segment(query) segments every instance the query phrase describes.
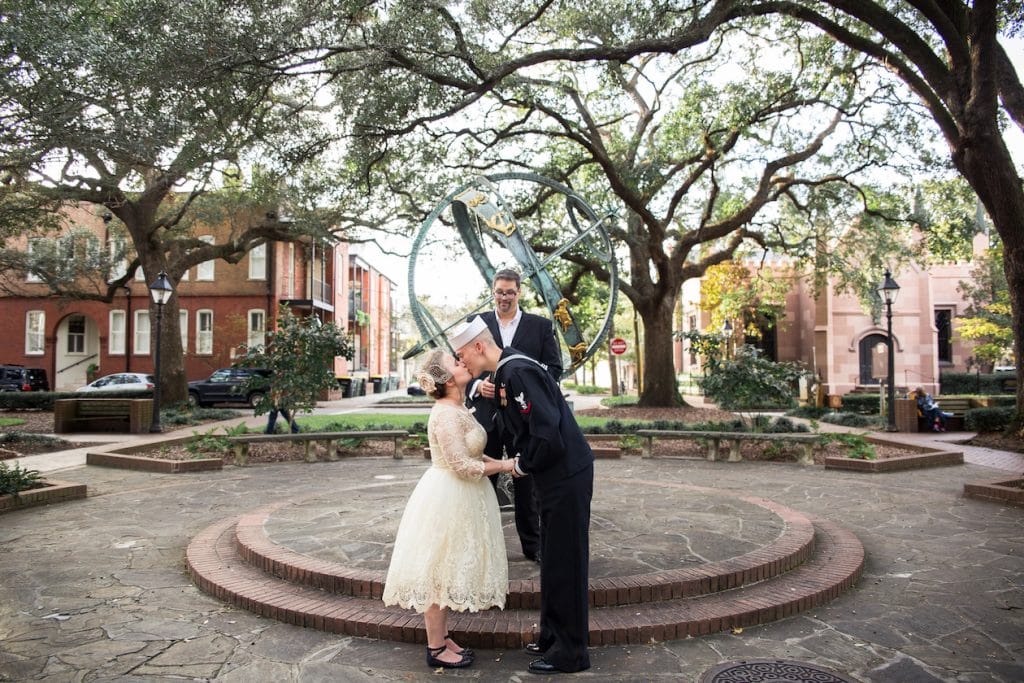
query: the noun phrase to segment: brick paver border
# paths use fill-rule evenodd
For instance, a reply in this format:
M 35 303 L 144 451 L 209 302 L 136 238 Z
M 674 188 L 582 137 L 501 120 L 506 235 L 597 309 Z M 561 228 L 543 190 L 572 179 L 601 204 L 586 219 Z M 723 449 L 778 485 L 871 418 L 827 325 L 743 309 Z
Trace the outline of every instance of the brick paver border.
M 591 584 L 590 645 L 635 644 L 682 638 L 775 621 L 824 604 L 855 585 L 864 567 L 864 549 L 856 536 L 827 520 L 810 517 L 765 499 L 735 496 L 773 510 L 785 519 L 787 532 L 757 551 L 696 570 L 685 569 L 598 580 Z M 283 622 L 336 633 L 413 643 L 425 643 L 422 616 L 404 609 L 385 607 L 380 600 L 381 572 L 339 569 L 339 565 L 306 558 L 270 542 L 262 530 L 263 523 L 283 502 L 215 523 L 195 536 L 185 555 L 190 574 L 200 589 L 231 604 Z M 509 601 L 505 610 L 451 614 L 449 628 L 467 646 L 485 649 L 520 648 L 540 635 L 534 581 L 512 581 L 509 591 L 519 591 L 518 606 Z M 646 481 L 671 488 L 711 491 L 702 487 Z M 715 576 L 694 575 L 715 566 Z M 602 580 L 614 583 L 614 589 L 599 585 Z M 814 539 L 801 540 L 808 529 Z

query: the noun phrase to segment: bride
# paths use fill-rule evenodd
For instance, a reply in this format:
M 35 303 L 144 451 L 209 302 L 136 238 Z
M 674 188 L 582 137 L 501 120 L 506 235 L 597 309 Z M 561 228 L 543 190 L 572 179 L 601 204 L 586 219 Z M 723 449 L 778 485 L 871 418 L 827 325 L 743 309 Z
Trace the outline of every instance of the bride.
M 432 464 L 419 481 L 409 499 L 398 529 L 382 598 L 385 605 L 396 605 L 423 613 L 427 634 L 427 666 L 459 669 L 473 663 L 473 653 L 458 646 L 447 633 L 448 610 L 475 611 L 504 607 L 507 589 L 507 561 L 498 503 L 487 476 L 512 469 L 513 460 L 495 460 L 482 454 L 487 435 L 464 405 L 464 393 L 471 376 L 465 367 L 442 349 L 432 349 L 418 372 L 419 385 L 436 400 L 427 423 Z

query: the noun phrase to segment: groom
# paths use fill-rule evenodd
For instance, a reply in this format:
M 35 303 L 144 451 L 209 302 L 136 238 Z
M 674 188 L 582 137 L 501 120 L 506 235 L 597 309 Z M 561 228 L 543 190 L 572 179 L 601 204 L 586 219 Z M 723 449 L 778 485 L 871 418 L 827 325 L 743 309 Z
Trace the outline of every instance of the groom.
M 495 306 L 494 310 L 481 313 L 478 317 L 483 320 L 499 348 L 513 347 L 523 354 L 543 364 L 556 383 L 562 374 L 561 356 L 551 321 L 541 316 L 524 312 L 519 305 L 521 282 L 519 274 L 512 270 L 504 269 L 496 272 L 492 279 L 492 291 Z M 484 373 L 471 383 L 467 391 L 468 405 L 474 409 L 474 416 L 487 432 L 485 455 L 501 460 L 503 448 L 512 456 L 511 434 L 503 434 L 494 418 L 496 407 L 495 386 L 489 373 Z M 513 479 L 515 522 L 524 557 L 540 563 L 540 525 L 532 478 Z M 492 484 L 497 484 L 497 474 L 491 477 Z
M 588 602 L 589 539 L 590 507 L 593 489 L 594 457 L 555 381 L 539 363 L 511 347 L 499 348 L 485 322 L 478 317 L 454 327 L 449 342 L 457 356 L 473 375 L 492 372 L 497 390 L 497 418 L 501 429 L 512 435 L 513 450 L 516 454 L 515 476 L 528 476 L 533 480 L 540 507 L 541 545 L 541 596 L 539 641 L 526 645 L 526 652 L 542 656 L 529 665 L 529 672 L 537 674 L 552 674 L 589 669 L 588 639 L 589 633 Z

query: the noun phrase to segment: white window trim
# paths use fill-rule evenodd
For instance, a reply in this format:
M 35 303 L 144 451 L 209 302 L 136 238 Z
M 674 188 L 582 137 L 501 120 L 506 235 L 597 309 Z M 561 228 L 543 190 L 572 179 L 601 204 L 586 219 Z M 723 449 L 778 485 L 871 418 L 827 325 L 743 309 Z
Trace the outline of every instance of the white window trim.
M 109 312 L 108 329 L 108 353 L 111 355 L 118 355 L 123 356 L 126 352 L 126 329 L 127 315 L 125 310 L 121 309 L 114 309 Z M 120 320 L 120 330 L 116 332 L 115 321 L 118 317 Z
M 214 344 L 214 330 L 213 326 L 214 322 L 214 313 L 212 309 L 201 309 L 196 312 L 196 330 L 195 355 L 212 355 Z M 202 321 L 206 314 L 209 314 L 210 328 L 208 332 L 201 329 Z M 209 349 L 205 349 L 203 342 L 204 335 L 208 335 L 209 339 Z
M 189 311 L 179 309 L 179 317 L 180 337 L 183 354 L 187 354 L 188 348 L 188 337 Z
M 31 310 L 26 312 L 25 325 L 25 354 L 28 356 L 41 356 L 45 354 L 45 311 L 39 310 Z M 34 314 L 37 314 L 39 322 L 39 329 L 33 332 L 30 322 Z M 33 349 L 32 339 L 33 335 L 39 337 L 39 349 Z
M 35 238 L 28 241 L 27 252 L 29 259 L 30 268 L 26 271 L 26 282 L 31 283 L 42 283 L 43 279 L 33 270 L 31 268 L 32 258 L 42 245 L 43 243 L 42 238 Z
M 133 322 L 133 353 L 136 355 L 150 355 L 151 337 L 152 331 L 148 309 L 135 311 L 135 319 Z M 143 326 L 141 320 L 145 319 L 145 344 L 139 344 L 143 335 Z
M 266 313 L 265 309 L 249 309 L 247 313 L 247 345 L 250 349 L 264 346 L 266 342 Z M 253 314 L 259 314 L 262 321 L 262 328 L 258 330 L 254 329 L 252 325 L 252 320 Z
M 267 280 L 267 244 L 265 243 L 251 249 L 249 255 L 249 272 L 248 276 L 250 280 Z
M 215 281 L 215 260 L 211 259 L 200 264 L 196 268 L 196 281 Z M 211 234 L 197 237 L 198 240 L 211 245 L 214 241 L 214 238 Z

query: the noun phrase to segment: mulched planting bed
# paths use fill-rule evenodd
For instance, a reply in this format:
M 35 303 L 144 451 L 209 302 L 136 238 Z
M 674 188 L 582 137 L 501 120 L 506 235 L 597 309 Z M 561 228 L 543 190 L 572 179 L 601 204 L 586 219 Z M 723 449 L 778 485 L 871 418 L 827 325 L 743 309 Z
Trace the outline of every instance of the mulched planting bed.
M 305 456 L 304 444 L 274 443 L 249 445 L 248 464 L 260 464 L 303 461 Z M 225 465 L 235 465 L 233 451 L 196 453 L 191 451 L 183 444 L 171 444 L 136 454 L 146 457 L 180 461 L 201 458 L 222 458 Z M 367 441 L 357 447 L 347 447 L 339 446 L 338 457 L 357 457 L 382 456 L 393 457 L 394 447 L 390 442 Z M 410 449 L 403 457 L 422 457 L 421 452 L 418 448 L 415 452 Z M 326 451 L 321 448 L 317 450 L 319 460 L 326 460 Z
M 661 420 L 691 423 L 710 422 L 730 422 L 738 418 L 734 413 L 713 409 L 687 407 L 673 408 L 643 408 L 631 406 L 614 408 L 598 408 L 575 411 L 580 415 L 601 417 L 610 419 L 655 421 Z M 744 441 L 739 449 L 744 460 L 761 461 L 796 462 L 801 450 L 798 446 Z M 707 447 L 695 441 L 684 440 L 655 439 L 654 452 L 656 456 L 669 456 L 705 458 Z M 822 465 L 827 457 L 846 457 L 848 449 L 841 444 L 833 442 L 814 448 L 814 463 Z M 878 459 L 916 455 L 918 451 L 890 445 L 873 444 Z

